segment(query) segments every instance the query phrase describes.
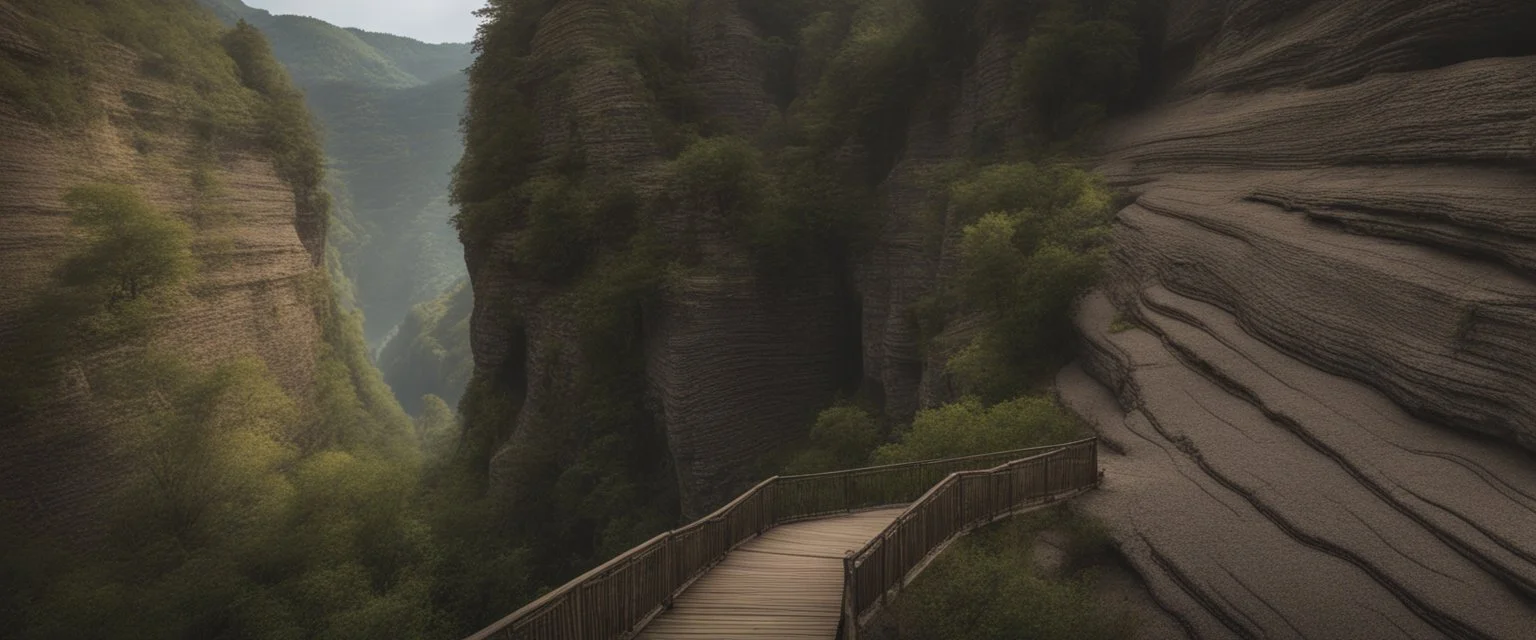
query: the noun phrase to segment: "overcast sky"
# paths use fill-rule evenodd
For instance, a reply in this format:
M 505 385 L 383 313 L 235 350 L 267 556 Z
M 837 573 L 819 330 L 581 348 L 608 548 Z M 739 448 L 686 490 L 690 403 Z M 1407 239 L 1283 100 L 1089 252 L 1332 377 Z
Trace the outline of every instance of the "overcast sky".
M 278 14 L 293 14 L 311 16 L 342 27 L 354 27 L 366 30 L 406 36 L 432 43 L 472 41 L 478 20 L 470 13 L 486 4 L 485 0 L 245 0 L 246 4 Z

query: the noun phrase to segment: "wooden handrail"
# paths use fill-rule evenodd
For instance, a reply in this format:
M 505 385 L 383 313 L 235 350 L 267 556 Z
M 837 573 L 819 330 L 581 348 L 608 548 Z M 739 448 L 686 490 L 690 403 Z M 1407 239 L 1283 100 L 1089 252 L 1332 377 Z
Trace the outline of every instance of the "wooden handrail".
M 978 468 L 992 472 L 1016 463 L 1048 457 L 1095 440 L 962 457 L 892 464 L 823 473 L 771 477 L 710 514 L 680 528 L 665 532 L 594 568 L 473 635 L 466 640 L 606 640 L 630 636 L 670 605 L 672 600 L 734 548 L 776 525 L 869 508 L 914 503 L 897 522 L 928 502 L 939 488 Z M 858 618 L 869 609 L 847 585 L 862 566 L 856 558 L 845 564 L 845 618 Z M 873 541 L 858 558 L 871 554 Z
M 859 628 L 924 569 L 952 541 L 971 530 L 1041 504 L 1059 500 L 1098 485 L 1097 438 L 1092 438 L 1057 446 L 1049 452 L 1006 462 L 990 469 L 956 471 L 928 490 L 864 547 L 847 555 L 844 564 L 844 591 L 839 636 L 844 640 L 857 640 Z

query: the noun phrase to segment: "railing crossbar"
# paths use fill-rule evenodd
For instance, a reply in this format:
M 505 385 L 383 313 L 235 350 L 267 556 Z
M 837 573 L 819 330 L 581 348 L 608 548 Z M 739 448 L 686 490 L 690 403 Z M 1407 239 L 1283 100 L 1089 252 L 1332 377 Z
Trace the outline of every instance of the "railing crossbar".
M 545 594 L 466 640 L 606 640 L 629 637 L 670 605 L 677 596 L 735 548 L 774 526 L 790 522 L 900 504 L 910 504 L 890 526 L 845 561 L 843 625 L 845 640 L 854 640 L 859 619 L 868 617 L 893 590 L 899 590 L 941 546 L 984 520 L 989 521 L 1030 501 L 1049 499 L 1052 493 L 1091 485 L 1096 479 L 1096 438 L 1076 442 L 955 458 L 883 465 L 839 471 L 768 478 L 705 517 L 654 537 Z M 1022 474 L 1043 462 L 1046 467 L 1039 478 Z M 1053 458 L 1068 463 L 1063 472 L 1048 468 Z M 1006 481 L 1006 493 L 994 489 Z

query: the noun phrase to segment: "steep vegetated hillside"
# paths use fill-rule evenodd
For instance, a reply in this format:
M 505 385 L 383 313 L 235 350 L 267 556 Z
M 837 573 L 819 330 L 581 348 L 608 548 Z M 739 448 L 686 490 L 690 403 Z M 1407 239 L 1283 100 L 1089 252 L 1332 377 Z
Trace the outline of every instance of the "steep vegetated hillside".
M 417 435 L 368 360 L 358 318 L 342 308 L 324 265 L 328 216 L 321 152 L 301 96 L 258 31 L 248 26 L 226 29 L 192 0 L 18 0 L 0 2 L 0 259 L 6 275 L 0 290 L 0 511 L 0 622 L 9 638 L 417 637 L 440 623 L 431 606 L 434 548 L 420 513 L 410 510 L 421 462 Z M 438 415 L 427 442 L 441 442 L 445 419 Z
M 336 195 L 338 228 L 332 236 L 341 266 L 355 286 L 355 302 L 365 315 L 365 337 L 376 350 L 404 321 L 413 305 L 433 300 L 464 275 L 462 254 L 449 221 L 453 212 L 448 201 L 450 173 L 464 150 L 458 130 L 466 95 L 466 73 L 472 57 L 469 44 L 429 44 L 402 37 L 342 28 L 308 17 L 271 14 L 234 0 L 201 0 L 230 25 L 242 19 L 260 29 L 271 41 L 275 56 L 288 68 L 319 121 L 333 179 L 330 190 Z M 406 371 L 385 371 L 391 377 L 412 375 Z M 401 396 L 403 401 L 416 404 L 421 398 Z
M 465 459 L 506 512 L 507 527 L 538 552 L 537 580 L 558 580 L 687 516 L 700 515 L 779 467 L 807 470 L 864 463 L 881 442 L 947 455 L 1074 436 L 1078 428 L 1051 404 L 1007 404 L 1043 386 L 1070 354 L 1070 304 L 1098 274 L 1113 199 L 1103 184 L 1071 159 L 1092 126 L 1131 103 L 1158 14 L 1148 2 L 859 0 L 832 2 L 702 0 L 492 2 L 473 69 L 466 151 L 454 192 L 476 305 L 471 324 L 476 373 L 461 406 L 466 423 Z M 969 433 L 943 448 L 945 428 Z M 921 413 L 970 396 L 942 414 Z
M 456 406 L 472 374 L 473 362 L 469 338 L 469 325 L 473 308 L 472 290 L 467 279 L 459 282 L 438 298 L 414 307 L 401 326 L 399 333 L 382 351 L 379 358 L 379 366 L 387 375 L 387 381 L 405 409 L 414 415 L 421 415 L 431 395 L 448 406 Z

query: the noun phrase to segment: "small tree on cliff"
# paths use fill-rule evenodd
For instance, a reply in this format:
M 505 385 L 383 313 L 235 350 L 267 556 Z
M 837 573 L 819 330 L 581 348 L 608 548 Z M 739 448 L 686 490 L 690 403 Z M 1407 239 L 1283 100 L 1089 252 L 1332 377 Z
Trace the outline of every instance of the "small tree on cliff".
M 104 311 L 115 316 L 139 315 L 155 299 L 176 289 L 195 273 L 195 262 L 191 248 L 192 233 L 185 223 L 161 212 L 148 205 L 134 188 L 122 185 L 92 185 L 75 188 L 64 199 L 73 211 L 72 222 L 85 229 L 91 240 L 89 248 L 69 260 L 62 271 L 63 283 L 76 291 L 78 301 L 87 313 Z

